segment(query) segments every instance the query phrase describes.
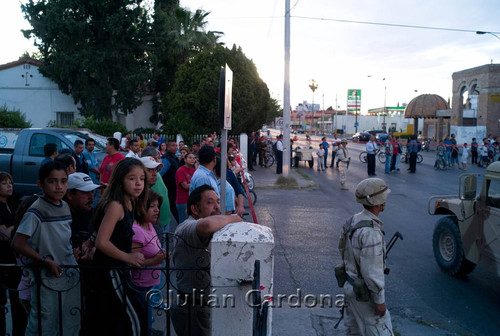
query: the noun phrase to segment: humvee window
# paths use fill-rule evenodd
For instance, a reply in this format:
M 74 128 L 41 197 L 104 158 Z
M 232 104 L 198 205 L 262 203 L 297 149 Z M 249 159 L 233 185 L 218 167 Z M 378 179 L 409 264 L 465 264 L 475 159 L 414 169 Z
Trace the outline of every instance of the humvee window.
M 494 207 L 500 209 L 500 181 L 490 180 L 488 183 L 487 198 L 487 202 L 488 206 Z

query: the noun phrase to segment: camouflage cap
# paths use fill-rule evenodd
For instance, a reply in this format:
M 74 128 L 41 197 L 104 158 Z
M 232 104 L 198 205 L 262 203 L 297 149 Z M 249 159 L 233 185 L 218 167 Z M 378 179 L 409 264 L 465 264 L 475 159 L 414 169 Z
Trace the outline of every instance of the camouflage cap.
M 341 143 L 348 143 L 347 139 L 346 138 L 342 138 L 341 141 Z
M 367 178 L 359 183 L 356 188 L 355 194 L 357 202 L 366 205 L 370 206 L 379 205 L 385 203 L 388 196 L 391 191 L 383 180 L 379 178 Z

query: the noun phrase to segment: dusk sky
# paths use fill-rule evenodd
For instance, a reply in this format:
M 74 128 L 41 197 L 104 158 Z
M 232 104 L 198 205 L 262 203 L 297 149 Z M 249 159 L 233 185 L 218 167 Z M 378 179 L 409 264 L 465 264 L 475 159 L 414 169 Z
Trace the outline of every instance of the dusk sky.
M 476 35 L 476 30 L 500 33 L 500 5 L 497 0 L 479 0 L 472 2 L 463 0 L 405 1 L 390 0 L 378 1 L 373 0 L 345 1 L 319 0 L 291 0 L 291 108 L 304 101 L 312 102 L 312 92 L 308 86 L 313 78 L 319 86 L 314 96 L 314 102 L 326 107 L 338 105 L 345 110 L 348 89 L 362 89 L 362 113 L 371 108 L 381 107 L 384 103 L 384 86 L 387 93 L 386 100 L 387 106 L 407 103 L 418 94 L 429 93 L 439 94 L 446 100 L 452 96 L 452 73 L 481 65 L 500 62 L 500 40 L 492 35 Z M 212 13 L 208 16 L 208 29 L 225 32 L 222 40 L 229 48 L 234 44 L 241 47 L 246 56 L 254 61 L 260 76 L 268 85 L 271 95 L 282 104 L 284 59 L 284 20 L 285 0 L 226 1 L 222 0 L 185 0 L 180 4 L 193 10 L 200 8 Z M 18 0 L 3 0 L 0 12 L 1 45 L 0 64 L 16 60 L 25 50 L 34 51 L 33 43 L 22 36 L 20 29 L 30 27 L 23 17 Z M 346 22 L 340 21 L 359 21 L 375 23 L 454 29 L 471 31 L 458 31 L 416 28 Z

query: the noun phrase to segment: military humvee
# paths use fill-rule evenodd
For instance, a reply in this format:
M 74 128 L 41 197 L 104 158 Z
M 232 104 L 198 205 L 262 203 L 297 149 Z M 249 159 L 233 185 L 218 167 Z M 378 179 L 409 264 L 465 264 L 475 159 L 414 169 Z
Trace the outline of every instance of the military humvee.
M 433 235 L 433 248 L 436 261 L 442 270 L 449 275 L 462 276 L 471 272 L 478 264 L 500 277 L 500 162 L 494 162 L 488 166 L 484 175 L 481 192 L 476 197 L 477 181 L 477 175 L 471 174 L 461 174 L 459 180 L 459 196 L 434 196 L 429 199 L 428 212 L 432 215 L 448 215 L 439 219 L 435 227 Z

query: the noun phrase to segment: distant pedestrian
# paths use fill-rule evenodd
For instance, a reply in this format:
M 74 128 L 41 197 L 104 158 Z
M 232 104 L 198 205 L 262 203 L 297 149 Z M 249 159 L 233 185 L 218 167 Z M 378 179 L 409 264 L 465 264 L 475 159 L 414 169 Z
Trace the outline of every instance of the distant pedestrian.
M 451 148 L 451 157 L 450 166 L 454 167 L 456 163 L 458 169 L 459 165 L 458 156 L 459 153 L 457 145 L 452 143 Z
M 165 142 L 164 138 L 160 136 L 160 132 L 159 131 L 155 131 L 153 134 L 153 140 L 160 149 L 160 147 L 161 143 Z
M 283 134 L 281 134 L 277 137 L 276 148 L 276 152 L 277 166 L 276 173 L 278 174 L 282 174 L 283 158 L 283 153 L 284 149 L 283 144 Z
M 464 143 L 464 144 L 462 152 L 462 156 L 460 161 L 463 170 L 467 170 L 467 162 L 469 154 L 469 149 L 467 143 Z
M 418 143 L 415 135 L 413 135 L 409 138 L 411 139 L 409 143 L 408 144 L 409 166 L 409 173 L 415 173 L 416 171 L 416 161 L 418 153 Z
M 378 151 L 378 147 L 375 141 L 375 136 L 371 134 L 370 139 L 366 144 L 367 158 L 367 168 L 368 176 L 376 176 L 375 171 L 376 162 L 375 161 L 375 157 Z
M 470 150 L 471 154 L 471 163 L 474 164 L 478 164 L 478 144 L 476 140 L 476 138 L 472 138 L 471 146 Z
M 248 138 L 248 160 L 247 162 L 249 171 L 255 171 L 254 166 L 254 156 L 256 155 L 257 147 L 257 140 L 255 136 L 255 132 L 251 132 Z
M 325 171 L 324 161 L 325 151 L 323 148 L 323 144 L 321 143 L 320 142 L 319 147 L 316 151 L 317 159 L 317 163 L 318 165 L 317 170 L 320 171 L 320 170 Z
M 101 184 L 106 186 L 109 182 L 114 166 L 121 160 L 125 159 L 125 156 L 119 152 L 119 143 L 117 139 L 111 137 L 107 139 L 106 146 L 106 152 L 108 155 L 104 158 L 102 163 L 99 169 L 100 177 L 100 184 Z
M 391 172 L 395 172 L 401 170 L 398 168 L 400 155 L 402 152 L 402 147 L 400 143 L 399 142 L 399 138 L 393 135 L 392 140 L 393 152 L 391 160 Z
M 331 152 L 332 156 L 330 168 L 333 168 L 334 166 L 336 154 L 339 148 L 341 141 L 341 139 L 338 139 L 337 134 L 334 134 L 334 138 L 332 139 L 331 146 Z
M 324 160 L 324 165 L 323 165 L 326 169 L 327 165 L 327 161 L 329 148 L 330 147 L 327 141 L 326 142 L 326 137 L 324 137 L 321 139 L 322 141 L 321 143 L 323 147 L 325 153 L 323 158 Z
M 141 151 L 139 142 L 135 139 L 133 139 L 128 142 L 129 146 L 128 145 L 129 151 L 126 156 L 127 158 L 131 157 L 132 158 L 140 159 L 140 151 Z
M 339 165 L 339 173 L 340 185 L 342 190 L 347 190 L 348 188 L 346 185 L 347 171 L 349 166 L 350 160 L 348 149 L 346 148 L 347 144 L 347 139 L 343 138 L 341 141 L 341 144 L 337 152 L 337 154 Z
M 45 163 L 52 162 L 58 154 L 58 152 L 57 145 L 54 143 L 47 143 L 44 147 L 44 153 L 45 157 L 43 161 L 41 162 L 40 167 L 44 165 Z
M 445 162 L 448 167 L 452 166 L 451 165 L 451 158 L 452 142 L 448 136 L 446 136 L 444 141 L 443 143 L 446 149 L 444 157 Z
M 385 173 L 388 174 L 391 172 L 391 166 L 393 151 L 392 136 L 390 135 L 389 134 L 384 144 L 385 154 Z

